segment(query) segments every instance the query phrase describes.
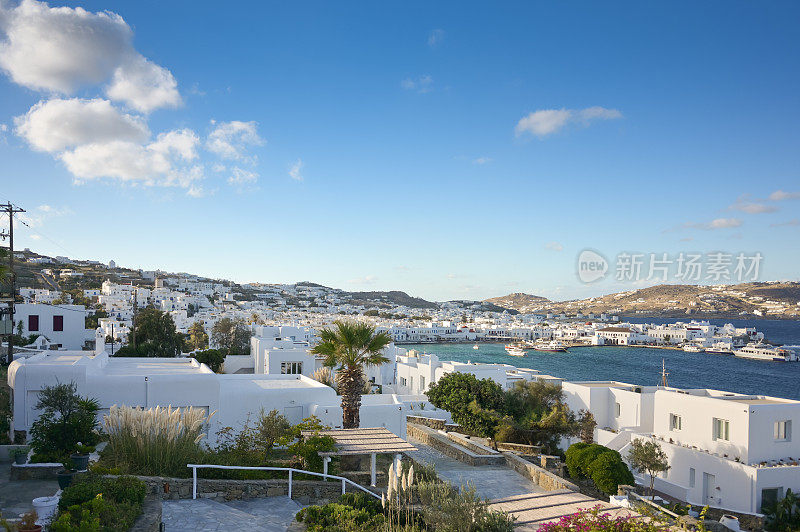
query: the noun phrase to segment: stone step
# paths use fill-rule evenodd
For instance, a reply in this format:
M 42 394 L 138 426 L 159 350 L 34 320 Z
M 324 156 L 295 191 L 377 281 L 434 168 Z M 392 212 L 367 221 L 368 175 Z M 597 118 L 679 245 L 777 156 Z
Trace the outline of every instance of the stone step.
M 252 514 L 233 507 L 228 504 L 206 499 L 184 499 L 164 501 L 162 507 L 162 518 L 167 532 L 219 532 L 233 530 L 247 530 L 271 532 L 284 532 L 288 525 L 288 521 L 279 523 L 274 520 Z

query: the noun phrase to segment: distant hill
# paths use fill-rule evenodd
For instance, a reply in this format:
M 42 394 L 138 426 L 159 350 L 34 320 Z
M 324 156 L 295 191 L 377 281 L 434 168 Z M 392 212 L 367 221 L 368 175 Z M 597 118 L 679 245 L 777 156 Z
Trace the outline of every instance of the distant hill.
M 492 304 L 502 308 L 511 309 L 521 312 L 534 312 L 538 311 L 545 305 L 552 303 L 550 300 L 544 297 L 523 293 L 513 293 L 505 296 L 486 299 L 484 302 Z
M 348 296 L 353 304 L 361 304 L 367 306 L 371 304 L 400 305 L 406 306 L 412 308 L 437 309 L 438 304 L 419 298 L 410 296 L 406 293 L 401 291 L 370 291 L 368 292 L 342 292 L 342 296 Z

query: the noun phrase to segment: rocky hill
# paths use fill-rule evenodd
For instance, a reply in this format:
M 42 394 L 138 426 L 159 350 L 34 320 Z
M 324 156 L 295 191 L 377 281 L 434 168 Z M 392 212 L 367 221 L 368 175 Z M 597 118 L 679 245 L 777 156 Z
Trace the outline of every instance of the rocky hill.
M 548 305 L 552 303 L 550 300 L 544 297 L 523 293 L 513 293 L 505 296 L 486 299 L 484 302 L 489 303 L 504 308 L 516 310 L 523 313 L 530 312 L 539 312 Z

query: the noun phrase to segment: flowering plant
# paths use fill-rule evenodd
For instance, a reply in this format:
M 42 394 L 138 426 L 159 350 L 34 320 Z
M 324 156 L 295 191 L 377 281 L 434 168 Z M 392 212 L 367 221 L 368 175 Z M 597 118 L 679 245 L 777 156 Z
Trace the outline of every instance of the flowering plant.
M 646 521 L 638 516 L 613 516 L 607 512 L 601 512 L 602 508 L 600 504 L 588 509 L 582 509 L 577 513 L 564 516 L 559 520 L 545 524 L 539 528 L 539 532 L 555 532 L 574 531 L 597 532 L 659 532 L 665 530 L 669 527 Z

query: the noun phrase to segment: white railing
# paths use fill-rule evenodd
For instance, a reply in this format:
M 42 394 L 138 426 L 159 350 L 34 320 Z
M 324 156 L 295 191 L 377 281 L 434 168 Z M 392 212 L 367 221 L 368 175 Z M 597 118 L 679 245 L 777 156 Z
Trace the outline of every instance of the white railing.
M 298 473 L 321 477 L 325 480 L 332 479 L 341 481 L 341 493 L 346 494 L 346 484 L 351 485 L 376 498 L 381 500 L 381 496 L 376 494 L 351 480 L 344 477 L 333 475 L 292 468 L 261 466 L 236 466 L 205 464 L 186 464 L 192 471 L 193 482 L 192 495 L 193 500 L 197 498 L 197 469 L 247 470 L 264 471 L 281 471 L 288 472 L 288 497 L 292 498 L 293 478 L 293 474 Z

